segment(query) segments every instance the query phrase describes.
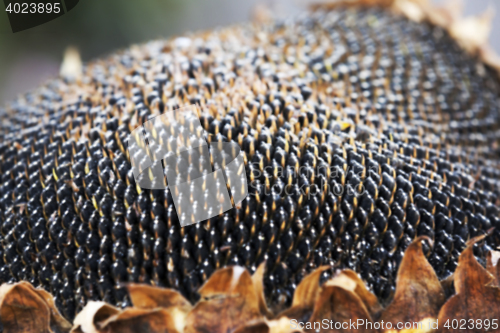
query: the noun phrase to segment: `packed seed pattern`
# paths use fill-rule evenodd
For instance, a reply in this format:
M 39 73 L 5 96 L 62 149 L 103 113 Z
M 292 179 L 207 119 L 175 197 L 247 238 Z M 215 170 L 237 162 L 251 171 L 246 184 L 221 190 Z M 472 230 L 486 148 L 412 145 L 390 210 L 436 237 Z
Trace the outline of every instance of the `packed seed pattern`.
M 407 246 L 417 235 L 427 235 L 436 242 L 425 250 L 440 278 L 452 273 L 468 238 L 498 228 L 477 251 L 479 259 L 487 249 L 500 244 L 499 196 L 499 84 L 493 72 L 461 50 L 443 29 L 424 23 L 418 24 L 376 8 L 346 9 L 315 13 L 267 25 L 247 24 L 133 47 L 87 64 L 79 81 L 56 79 L 8 104 L 1 112 L 0 166 L 1 170 L 0 205 L 0 283 L 25 280 L 51 291 L 64 315 L 70 319 L 90 300 L 103 300 L 123 307 L 129 304 L 122 283 L 131 281 L 175 288 L 194 301 L 197 290 L 215 269 L 228 265 L 244 265 L 252 271 L 266 259 L 265 289 L 269 304 L 277 308 L 289 305 L 296 285 L 306 273 L 321 265 L 354 268 L 383 301 L 393 294 L 398 265 Z M 204 222 L 180 228 L 169 190 L 142 190 L 135 184 L 127 152 L 127 135 L 152 116 L 187 105 L 197 105 L 202 124 L 215 141 L 237 141 L 245 154 L 250 196 L 237 208 Z

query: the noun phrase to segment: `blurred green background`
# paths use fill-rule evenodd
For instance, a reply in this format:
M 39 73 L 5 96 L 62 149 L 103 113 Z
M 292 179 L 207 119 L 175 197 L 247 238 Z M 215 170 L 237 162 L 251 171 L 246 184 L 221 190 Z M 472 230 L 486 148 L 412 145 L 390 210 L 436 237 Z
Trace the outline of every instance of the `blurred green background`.
M 11 31 L 3 3 L 0 3 L 0 105 L 19 94 L 35 87 L 44 81 L 58 74 L 64 50 L 70 45 L 78 48 L 84 62 L 135 43 L 139 43 L 154 39 L 182 34 L 184 32 L 211 28 L 250 20 L 253 10 L 257 4 L 267 6 L 280 16 L 298 13 L 307 3 L 318 2 L 313 0 L 136 0 L 80 0 L 79 4 L 72 10 L 61 17 L 37 27 L 14 34 Z M 500 8 L 500 0 L 465 0 L 465 14 L 478 14 L 485 10 L 490 2 Z M 500 13 L 495 19 L 489 41 L 500 54 L 500 39 L 497 34 L 500 29 Z

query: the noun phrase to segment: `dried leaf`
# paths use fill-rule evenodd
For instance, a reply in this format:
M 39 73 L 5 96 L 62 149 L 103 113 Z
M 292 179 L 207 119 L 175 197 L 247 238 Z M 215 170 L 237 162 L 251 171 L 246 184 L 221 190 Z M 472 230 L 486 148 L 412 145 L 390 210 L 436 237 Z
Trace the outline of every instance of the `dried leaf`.
M 0 287 L 0 317 L 2 321 L 3 328 L 3 332 L 7 333 L 26 332 L 48 332 L 52 333 L 67 332 L 70 330 L 71 326 L 59 313 L 55 307 L 52 297 L 43 291 L 35 289 L 32 285 L 26 282 L 21 282 L 16 284 L 5 284 Z
M 407 248 L 399 268 L 396 283 L 396 292 L 393 300 L 387 308 L 381 314 L 380 321 L 391 322 L 393 327 L 397 327 L 397 322 L 422 322 L 429 319 L 433 319 L 437 318 L 440 308 L 446 300 L 444 291 L 438 278 L 434 270 L 427 260 L 422 250 L 421 240 L 427 239 L 430 243 L 429 237 L 423 236 L 414 240 Z
M 300 333 L 304 332 L 302 329 L 294 328 L 294 324 L 292 323 L 290 318 L 284 317 L 279 318 L 281 319 L 273 320 L 268 320 L 264 319 L 249 323 L 244 326 L 238 329 L 233 333 Z
M 480 320 L 484 323 L 487 318 L 491 324 L 492 319 L 500 318 L 500 289 L 494 286 L 489 285 L 494 279 L 492 275 L 478 263 L 473 253 L 473 245 L 485 238 L 486 234 L 475 238 L 469 241 L 467 248 L 460 254 L 458 265 L 454 274 L 454 283 L 457 294 L 451 297 L 440 310 L 438 319 L 439 323 L 439 332 L 463 332 L 458 324 L 458 329 L 453 329 L 452 321 L 455 319 L 460 323 L 461 320 L 465 320 L 468 326 L 470 318 L 476 322 Z M 466 327 L 468 333 L 479 332 L 484 332 L 485 328 L 482 326 L 474 325 L 470 327 Z M 490 332 L 500 332 L 499 328 Z M 448 321 L 449 328 L 444 327 Z
M 248 271 L 242 267 L 236 266 L 221 269 L 215 272 L 205 284 L 200 288 L 199 292 L 202 298 L 187 316 L 185 333 L 206 332 L 211 332 L 215 333 L 222 332 L 230 332 L 250 321 L 262 318 L 259 308 L 259 301 L 253 285 L 252 279 Z
M 185 321 L 188 313 L 193 309 L 192 305 L 178 292 L 174 290 L 155 287 L 147 285 L 137 284 L 129 284 L 127 287 L 133 306 L 140 309 L 156 309 L 160 308 L 167 310 L 175 324 L 177 331 L 182 332 L 184 328 Z
M 273 13 L 271 9 L 267 6 L 261 3 L 258 3 L 258 4 L 254 6 L 252 14 L 252 21 L 256 23 L 264 24 L 269 23 L 273 21 Z
M 326 282 L 324 286 L 339 286 L 356 294 L 362 301 L 368 310 L 372 318 L 377 318 L 382 310 L 382 307 L 379 302 L 376 296 L 367 289 L 364 283 L 357 274 L 351 270 L 347 269 L 342 271 L 333 278 Z
M 302 306 L 298 306 L 292 307 L 285 310 L 280 313 L 276 317 L 281 319 L 282 317 L 286 317 L 298 320 L 299 321 L 306 321 L 309 319 L 313 312 L 313 307 L 308 307 Z
M 72 333 L 99 333 L 103 332 L 110 333 L 119 332 L 123 333 L 144 332 L 161 333 L 165 332 L 174 333 L 183 332 L 175 326 L 179 324 L 174 320 L 174 316 L 179 315 L 175 312 L 170 311 L 176 307 L 172 306 L 169 310 L 160 308 L 152 309 L 128 308 L 123 311 L 103 302 L 91 302 L 76 316 Z M 139 298 L 139 302 L 149 307 L 154 301 L 146 297 L 142 298 Z M 138 294 L 140 289 L 138 285 L 137 288 L 132 287 Z M 165 300 L 163 304 L 168 303 Z M 139 296 L 135 295 L 135 299 Z
M 137 308 L 144 309 L 169 308 L 174 307 L 179 307 L 187 309 L 189 311 L 192 307 L 190 303 L 176 290 L 154 287 L 149 285 L 137 284 L 128 284 L 127 287 L 133 306 Z
M 424 8 L 424 6 L 420 3 L 423 1 L 407 0 L 395 0 L 392 6 L 392 8 L 401 13 L 407 17 L 411 20 L 417 22 L 421 22 L 426 18 L 426 14 Z
M 368 310 L 359 296 L 352 291 L 339 286 L 324 286 L 316 303 L 311 317 L 307 322 L 305 327 L 307 332 L 316 332 L 316 329 L 322 328 L 321 332 L 327 333 L 330 332 L 354 332 L 358 333 L 369 332 L 375 332 L 376 330 L 367 329 L 367 325 L 364 324 L 356 327 L 351 326 L 351 323 L 361 323 L 361 319 L 364 323 L 373 322 Z M 313 327 L 314 323 L 317 323 L 318 327 Z M 307 326 L 308 322 L 312 326 Z
M 440 6 L 436 8 L 444 11 L 442 12 L 446 12 L 449 17 L 450 22 L 456 21 L 457 20 L 461 17 L 463 16 L 463 12 L 464 8 L 465 5 L 464 0 L 447 0 Z
M 462 47 L 467 51 L 475 53 L 483 46 L 487 45 L 491 29 L 492 20 L 494 15 L 494 10 L 490 7 L 482 14 L 478 16 L 467 17 L 453 22 L 449 28 L 450 35 L 457 40 Z
M 256 294 L 258 298 L 260 312 L 268 319 L 273 318 L 273 314 L 268 308 L 265 300 L 263 280 L 264 276 L 265 268 L 266 264 L 263 261 L 259 266 L 255 272 L 252 276 L 252 280 Z
M 454 283 L 457 294 L 466 293 L 468 292 L 472 294 L 476 293 L 476 291 L 482 291 L 486 285 L 492 282 L 494 278 L 491 274 L 478 263 L 473 253 L 473 245 L 478 242 L 482 241 L 487 235 L 481 235 L 470 240 L 467 244 L 467 248 L 461 253 L 455 273 Z
M 267 322 L 263 320 L 259 320 L 259 321 L 248 323 L 243 326 L 239 327 L 234 333 L 270 333 L 270 329 Z
M 69 332 L 72 326 L 60 313 L 56 306 L 52 295 L 48 292 L 43 289 L 33 289 L 45 302 L 49 309 L 50 313 L 50 326 L 54 333 Z
M 169 311 L 164 309 L 155 309 L 155 310 L 131 308 L 128 308 L 98 324 L 102 332 L 111 333 L 136 333 L 140 332 L 157 333 L 177 333 L 182 332 L 175 327 L 175 323 Z
M 82 63 L 79 51 L 74 47 L 68 47 L 65 51 L 62 64 L 60 70 L 60 75 L 68 79 L 72 79 L 79 78 L 82 74 Z
M 499 78 L 500 78 L 500 55 L 497 54 L 493 48 L 488 45 L 484 46 L 482 46 L 480 50 L 480 56 L 484 63 L 489 66 L 496 70 Z
M 495 280 L 493 284 L 498 287 L 500 287 L 500 265 L 498 265 L 500 258 L 500 251 L 490 251 L 487 255 L 487 270 L 493 275 Z
M 292 307 L 295 306 L 314 307 L 316 300 L 321 289 L 319 283 L 320 278 L 322 273 L 327 270 L 331 268 L 330 266 L 321 266 L 316 269 L 310 274 L 305 277 L 300 283 L 297 287 L 295 291 L 292 303 Z
M 426 7 L 424 9 L 428 20 L 435 25 L 440 26 L 447 29 L 455 22 L 459 20 L 462 16 L 463 9 L 464 5 L 462 0 L 449 0 L 437 6 L 433 4 Z
M 104 322 L 111 317 L 121 312 L 119 309 L 108 304 L 104 302 L 100 302 L 90 301 L 84 308 L 76 317 L 74 321 L 73 326 L 71 333 L 99 333 L 99 329 L 98 325 L 100 322 Z
M 454 274 L 451 274 L 446 278 L 440 281 L 442 287 L 445 293 L 445 298 L 447 299 L 453 295 L 455 294 L 454 283 Z
M 3 326 L 5 332 L 36 332 L 37 329 L 41 328 L 45 331 L 49 331 L 49 326 L 50 316 L 48 308 L 38 296 L 33 292 L 27 283 L 11 285 L 4 284 L 0 288 L 0 316 Z
M 299 320 L 306 320 L 312 313 L 317 299 L 321 290 L 319 282 L 322 273 L 330 268 L 330 266 L 321 266 L 308 275 L 300 282 L 295 291 L 294 294 L 291 308 L 288 309 L 279 314 L 279 317 L 285 316 L 291 318 Z

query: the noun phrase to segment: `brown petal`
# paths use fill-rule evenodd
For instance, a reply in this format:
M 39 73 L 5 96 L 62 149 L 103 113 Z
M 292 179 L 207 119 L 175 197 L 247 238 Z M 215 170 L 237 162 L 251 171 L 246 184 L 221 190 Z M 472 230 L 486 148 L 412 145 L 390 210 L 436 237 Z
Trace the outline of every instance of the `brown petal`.
M 119 309 L 103 302 L 90 301 L 76 317 L 74 321 L 73 326 L 71 333 L 99 333 L 99 323 L 104 322 L 108 319 L 117 314 L 121 312 Z
M 466 293 L 475 294 L 479 291 L 483 291 L 485 286 L 493 281 L 493 276 L 476 261 L 473 252 L 473 245 L 478 242 L 484 239 L 487 235 L 481 235 L 470 240 L 467 244 L 467 248 L 461 253 L 455 273 L 454 283 L 457 294 Z
M 41 297 L 35 292 L 33 287 L 27 281 L 15 284 L 3 284 L 0 288 L 0 316 L 3 326 L 3 332 L 7 333 L 36 332 L 53 332 L 50 328 L 50 311 L 47 305 Z
M 486 237 L 486 234 L 475 238 L 468 242 L 468 247 L 460 254 L 458 265 L 454 274 L 454 283 L 457 294 L 453 296 L 444 304 L 439 313 L 439 332 L 462 332 L 465 330 L 460 330 L 461 320 L 465 320 L 467 333 L 480 332 L 484 332 L 486 328 L 474 325 L 469 328 L 469 320 L 482 321 L 483 326 L 487 318 L 491 324 L 492 320 L 500 318 L 500 288 L 489 285 L 494 279 L 492 275 L 478 263 L 473 254 L 473 245 Z M 452 322 L 455 318 L 459 322 L 457 329 L 453 329 Z M 500 332 L 500 329 L 496 329 L 489 332 Z M 447 322 L 450 327 L 448 328 L 444 327 Z
M 453 295 L 455 294 L 454 285 L 454 274 L 452 274 L 440 281 L 442 287 L 445 293 L 445 298 L 447 299 Z
M 161 288 L 140 284 L 129 284 L 126 286 L 129 293 L 130 298 L 134 307 L 142 309 L 168 308 L 175 307 L 187 308 L 188 312 L 192 307 L 190 303 L 177 291 L 171 289 Z
M 200 332 L 223 333 L 230 332 L 250 321 L 262 318 L 259 308 L 259 301 L 253 285 L 252 279 L 248 271 L 242 267 L 236 266 L 221 269 L 215 272 L 205 284 L 200 288 L 199 292 L 202 298 L 187 316 L 185 332 L 190 333 Z
M 330 266 L 321 266 L 308 275 L 300 282 L 295 291 L 292 303 L 292 307 L 295 306 L 314 307 L 317 298 L 321 288 L 320 289 L 319 281 L 322 273 L 327 270 L 331 268 Z
M 290 318 L 284 317 L 279 318 L 281 319 L 273 320 L 268 320 L 264 319 L 249 323 L 237 329 L 234 333 L 303 333 L 304 331 L 300 329 L 294 327 L 297 325 L 293 323 Z
M 270 329 L 267 322 L 263 320 L 257 320 L 259 321 L 251 322 L 239 327 L 234 333 L 270 333 Z
M 278 316 L 276 317 L 281 319 L 283 317 L 291 318 L 300 321 L 307 321 L 310 317 L 312 314 L 314 309 L 311 307 L 306 307 L 302 306 L 298 306 L 292 307 L 281 312 Z
M 457 20 L 461 19 L 463 12 L 464 3 L 459 0 L 449 0 L 438 6 L 429 6 L 427 13 L 431 22 L 442 27 L 447 28 Z M 441 16 L 441 20 L 434 20 L 435 16 L 433 13 Z
M 449 32 L 452 37 L 456 39 L 459 44 L 466 50 L 470 52 L 475 52 L 488 43 L 488 39 L 490 34 L 492 21 L 494 14 L 493 8 L 489 7 L 483 14 L 464 18 L 454 21 L 449 28 Z
M 32 285 L 27 282 L 21 282 L 13 285 L 5 284 L 0 287 L 0 314 L 5 332 L 20 332 L 29 331 L 29 327 L 33 327 L 38 331 L 51 332 L 58 333 L 69 332 L 71 328 L 71 324 L 61 316 L 55 305 L 53 298 L 49 293 L 42 289 L 35 289 Z M 48 328 L 44 323 L 48 321 Z
M 128 308 L 98 324 L 102 332 L 111 333 L 136 333 L 140 332 L 157 333 L 177 333 L 181 332 L 175 326 L 174 320 L 168 310 L 160 309 L 151 310 L 147 309 Z
M 355 293 L 362 301 L 368 310 L 372 318 L 377 318 L 382 310 L 382 307 L 378 301 L 377 297 L 367 289 L 364 283 L 357 274 L 351 270 L 347 269 L 342 271 L 334 277 L 325 283 L 325 286 L 339 286 L 351 291 Z
M 498 265 L 500 257 L 500 251 L 490 251 L 487 255 L 487 270 L 493 275 L 495 279 L 493 283 L 495 286 L 500 287 L 500 265 Z
M 319 282 L 322 273 L 332 267 L 329 266 L 321 266 L 305 277 L 299 284 L 296 289 L 294 294 L 291 308 L 284 311 L 279 314 L 279 317 L 285 316 L 289 318 L 296 319 L 300 321 L 307 320 L 312 313 L 314 308 L 314 305 L 318 297 L 321 290 Z
M 365 323 L 372 322 L 369 312 L 360 297 L 353 292 L 340 286 L 324 286 L 315 305 L 313 314 L 307 322 L 310 323 L 311 327 L 306 326 L 306 332 L 316 332 L 316 328 L 322 328 L 321 333 L 336 332 L 354 332 L 358 333 L 369 332 L 376 332 L 376 330 L 367 328 Z M 351 326 L 352 323 L 361 323 L 361 319 L 364 323 L 359 326 Z M 314 328 L 315 322 L 317 326 Z
M 500 77 L 500 57 L 490 45 L 484 45 L 479 49 L 480 58 L 484 63 L 493 68 L 497 71 L 498 76 Z
M 252 13 L 252 21 L 256 22 L 257 23 L 264 24 L 269 23 L 273 21 L 273 13 L 271 9 L 267 6 L 263 4 L 258 4 L 254 6 Z
M 410 244 L 405 253 L 398 271 L 395 296 L 391 303 L 382 313 L 379 321 L 391 322 L 393 327 L 397 327 L 398 322 L 422 322 L 426 319 L 433 319 L 437 318 L 440 308 L 445 301 L 445 294 L 440 282 L 432 267 L 428 262 L 422 250 L 421 240 L 427 239 L 430 242 L 429 238 L 424 236 L 416 239 Z
M 392 7 L 395 11 L 400 13 L 404 15 L 411 20 L 416 21 L 414 22 L 419 22 L 423 21 L 426 17 L 425 9 L 423 5 L 420 5 L 422 1 L 408 0 L 394 0 Z
M 185 321 L 188 313 L 192 310 L 192 306 L 180 293 L 175 290 L 155 287 L 147 285 L 137 284 L 128 284 L 127 287 L 133 306 L 140 309 L 154 309 L 161 308 L 169 312 L 175 324 L 176 329 L 181 332 L 184 328 Z
M 259 266 L 252 276 L 252 280 L 256 294 L 258 298 L 259 309 L 264 316 L 269 319 L 274 317 L 272 312 L 268 309 L 265 299 L 263 281 L 266 264 L 264 260 Z
M 45 302 L 49 309 L 50 313 L 50 324 L 51 328 L 54 333 L 69 332 L 72 326 L 60 313 L 56 307 L 53 297 L 50 293 L 42 289 L 33 289 Z

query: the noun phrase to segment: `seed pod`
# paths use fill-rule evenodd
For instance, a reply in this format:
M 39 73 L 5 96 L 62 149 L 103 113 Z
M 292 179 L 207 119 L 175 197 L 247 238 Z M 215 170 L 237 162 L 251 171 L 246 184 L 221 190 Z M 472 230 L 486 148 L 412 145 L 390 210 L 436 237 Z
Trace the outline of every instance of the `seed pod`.
M 290 305 L 294 288 L 309 271 L 326 264 L 358 271 L 379 298 L 385 300 L 393 296 L 396 276 L 404 251 L 417 236 L 425 235 L 435 242 L 423 251 L 441 279 L 453 272 L 469 238 L 497 229 L 474 252 L 481 261 L 487 249 L 500 246 L 500 220 L 498 202 L 500 193 L 498 100 L 500 85 L 492 69 L 457 48 L 455 41 L 445 32 L 423 22 L 418 24 L 384 10 L 369 8 L 342 8 L 281 23 L 212 31 L 182 52 L 172 52 L 169 40 L 123 51 L 119 56 L 89 64 L 78 84 L 57 79 L 9 104 L 0 124 L 0 283 L 27 280 L 52 292 L 63 314 L 71 319 L 89 300 L 103 300 L 122 306 L 130 304 L 121 283 L 138 281 L 177 289 L 193 302 L 199 297 L 196 292 L 214 271 L 228 265 L 245 265 L 252 273 L 266 260 L 265 294 L 273 307 Z M 210 220 L 180 228 L 181 219 L 195 220 L 174 205 L 173 185 L 197 179 L 214 161 L 200 149 L 178 154 L 179 146 L 188 139 L 181 128 L 166 126 L 147 135 L 146 150 L 156 160 L 173 184 L 160 190 L 141 189 L 141 179 L 153 178 L 147 171 L 135 180 L 131 161 L 140 155 L 126 139 L 134 128 L 158 114 L 194 104 L 209 142 L 237 142 L 246 163 L 236 174 L 247 179 L 249 196 L 227 213 L 214 206 Z M 205 190 L 192 211 L 204 209 L 212 194 Z M 227 188 L 234 197 L 237 185 L 217 183 L 218 195 Z M 248 36 L 253 45 L 242 53 L 240 36 Z M 168 182 L 160 177 L 152 182 L 160 189 Z M 232 154 L 223 154 L 221 162 L 228 162 Z M 147 166 L 149 160 L 141 158 L 138 165 Z M 164 146 L 172 153 L 162 155 Z

